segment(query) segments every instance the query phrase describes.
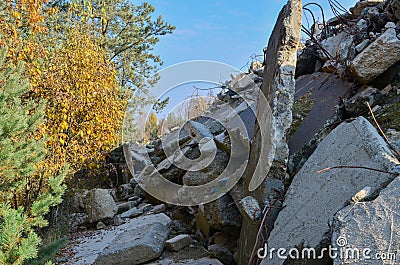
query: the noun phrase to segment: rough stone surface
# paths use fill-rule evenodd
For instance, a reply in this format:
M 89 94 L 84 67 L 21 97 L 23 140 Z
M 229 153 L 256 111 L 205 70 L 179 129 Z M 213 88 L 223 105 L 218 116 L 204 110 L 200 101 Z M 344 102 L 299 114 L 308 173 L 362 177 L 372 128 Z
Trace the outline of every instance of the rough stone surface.
M 326 54 L 321 51 L 320 54 L 321 59 L 325 60 L 332 59 L 336 59 L 341 62 L 342 62 L 354 56 L 355 51 L 353 42 L 354 40 L 354 36 L 350 35 L 344 31 L 343 31 L 333 36 L 326 39 L 321 42 L 322 47 L 327 51 L 332 58 L 329 58 Z
M 391 143 L 393 147 L 396 151 L 400 153 L 400 132 L 397 131 L 393 129 L 389 129 L 386 133 L 386 135 Z
M 85 189 L 76 191 L 72 197 L 72 210 L 76 213 L 81 213 L 85 212 L 84 199 L 86 196 L 88 192 L 88 190 L 83 190 Z
M 84 199 L 84 203 L 86 214 L 87 212 L 89 222 L 92 223 L 100 221 L 107 219 L 112 219 L 117 212 L 118 208 L 113 198 L 110 194 L 108 190 L 102 189 L 94 189 L 90 190 Z
M 400 41 L 396 35 L 396 30 L 391 28 L 386 30 L 384 34 L 383 34 L 372 43 L 365 49 L 354 58 L 350 65 L 352 71 L 358 80 L 360 82 L 364 84 L 368 83 L 383 73 L 398 61 L 400 60 Z
M 281 189 L 283 186 L 283 180 L 286 175 L 286 167 L 289 151 L 286 139 L 287 133 L 292 121 L 292 108 L 294 100 L 295 88 L 295 76 L 297 57 L 297 51 L 300 40 L 302 21 L 302 0 L 289 0 L 280 13 L 274 28 L 270 37 L 266 53 L 267 59 L 263 77 L 262 91 L 269 102 L 258 102 L 257 107 L 257 119 L 267 121 L 270 114 L 265 107 L 267 103 L 272 111 L 272 127 L 270 131 L 265 132 L 260 132 L 260 127 L 256 124 L 254 132 L 254 139 L 251 151 L 247 178 L 244 187 L 247 188 L 251 183 L 253 189 L 267 174 L 267 180 L 262 183 L 257 190 L 249 194 L 259 200 L 262 205 L 268 204 L 277 194 L 271 188 L 268 184 L 271 183 L 268 179 L 275 179 L 282 183 Z M 254 244 L 257 227 L 244 219 L 239 242 L 239 247 L 240 251 L 238 261 L 239 264 L 247 264 L 249 260 Z M 270 152 L 271 148 L 275 149 L 275 156 L 271 162 Z M 269 163 L 272 162 L 272 167 L 268 173 L 267 168 L 263 163 Z M 262 139 L 263 133 L 266 135 L 266 139 Z
M 209 246 L 208 249 L 213 257 L 217 258 L 218 259 L 224 264 L 231 264 L 234 262 L 233 255 L 228 249 L 223 246 L 215 244 Z
M 271 232 L 268 242 L 269 247 L 290 249 L 297 246 L 312 247 L 318 248 L 325 235 L 330 229 L 328 225 L 334 214 L 345 206 L 357 192 L 367 186 L 371 187 L 372 194 L 393 178 L 393 175 L 361 169 L 334 169 L 318 174 L 318 171 L 330 167 L 343 165 L 352 166 L 361 166 L 390 171 L 394 169 L 399 162 L 394 157 L 384 141 L 373 126 L 364 117 L 360 117 L 350 123 L 343 123 L 331 132 L 319 145 L 313 154 L 294 178 L 292 183 L 288 190 L 283 207 L 275 223 L 275 227 Z M 275 255 L 273 260 L 265 260 L 260 264 L 284 264 Z
M 200 142 L 201 139 L 205 137 L 211 138 L 212 140 L 213 136 L 212 133 L 210 131 L 207 127 L 202 124 L 198 122 L 192 121 L 188 121 L 183 127 L 183 129 L 194 139 L 198 142 Z
M 345 264 L 400 264 L 400 257 L 398 251 L 398 247 L 400 244 L 400 214 L 400 179 L 398 176 L 388 187 L 381 191 L 379 195 L 375 200 L 368 202 L 361 202 L 347 207 L 339 211 L 335 216 L 333 224 L 332 246 L 344 252 L 348 249 L 359 249 L 357 250 L 371 249 L 370 256 L 374 257 L 377 253 L 388 260 L 366 260 L 367 257 L 353 257 L 338 256 L 334 261 L 334 265 Z
M 166 226 L 160 223 L 155 223 L 146 225 L 134 230 L 127 231 L 117 236 L 110 244 L 107 248 L 106 247 L 96 260 L 94 264 L 99 265 L 121 265 L 132 264 L 130 265 L 138 264 L 158 258 L 162 252 L 170 231 Z
M 219 231 L 223 231 L 229 234 L 238 235 L 242 224 L 242 220 L 241 216 L 232 198 L 227 194 L 217 200 L 213 202 L 207 204 L 199 208 L 199 215 L 205 219 L 198 218 L 198 222 L 207 222 L 206 226 L 209 226 L 215 230 Z
M 125 212 L 129 210 L 137 205 L 136 201 L 127 201 L 129 202 L 124 202 L 117 205 L 118 209 L 118 214 Z
M 185 174 L 182 179 L 184 185 L 190 186 L 194 186 L 203 185 L 217 178 L 225 169 L 229 161 L 229 155 L 225 151 L 221 150 L 217 150 L 216 156 L 208 166 L 200 171 L 190 171 Z
M 88 215 L 85 213 L 74 213 L 70 215 L 69 226 L 71 228 L 76 228 L 87 223 L 88 221 Z
M 244 218 L 253 223 L 256 224 L 259 220 L 261 216 L 261 211 L 262 211 L 257 200 L 254 197 L 248 196 L 244 198 L 239 202 L 239 210 Z
M 121 214 L 121 218 L 133 218 L 138 216 L 142 214 L 151 210 L 152 209 L 152 205 L 150 204 L 145 204 L 145 205 L 138 207 L 133 208 Z
M 345 82 L 336 76 L 323 73 L 314 73 L 314 74 L 302 76 L 296 80 L 296 88 L 295 99 L 297 100 L 308 93 L 311 93 L 310 98 L 314 103 L 310 111 L 290 138 L 288 143 L 290 154 L 293 154 L 299 151 L 313 139 L 318 132 L 323 128 L 327 120 L 336 114 L 336 106 L 338 98 L 343 96 L 350 90 L 351 84 Z
M 113 243 L 118 236 L 127 232 L 128 231 L 142 230 L 143 226 L 159 223 L 166 226 L 172 222 L 170 218 L 164 214 L 158 214 L 154 215 L 142 216 L 134 219 L 130 219 L 125 223 L 117 227 L 114 227 L 108 230 L 101 230 L 94 233 L 88 231 L 82 234 L 82 237 L 72 240 L 66 250 L 73 254 L 73 255 L 66 264 L 81 265 L 89 265 L 93 264 L 100 254 L 104 252 L 105 248 L 115 243 Z
M 222 265 L 222 263 L 217 259 L 213 259 L 205 257 L 204 258 L 198 259 L 175 260 L 171 259 L 165 259 L 151 263 L 147 264 L 150 265 Z
M 355 47 L 355 48 L 358 53 L 365 49 L 370 43 L 370 41 L 371 40 L 367 39 L 363 41 Z
M 349 117 L 354 117 L 362 114 L 368 111 L 368 107 L 366 103 L 367 101 L 371 107 L 372 107 L 383 102 L 383 96 L 379 90 L 375 88 L 371 87 L 369 87 L 359 92 L 351 98 L 345 101 L 344 106 L 346 111 L 346 115 Z
M 187 234 L 181 234 L 183 235 L 179 235 L 166 241 L 166 248 L 171 251 L 179 251 L 188 246 L 191 244 L 192 240 L 191 236 Z

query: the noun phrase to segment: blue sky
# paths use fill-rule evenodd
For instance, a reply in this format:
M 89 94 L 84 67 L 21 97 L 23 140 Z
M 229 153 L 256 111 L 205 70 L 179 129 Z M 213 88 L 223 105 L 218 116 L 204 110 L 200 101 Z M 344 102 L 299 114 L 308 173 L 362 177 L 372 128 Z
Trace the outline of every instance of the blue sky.
M 149 0 L 148 2 L 154 6 L 156 15 L 162 15 L 164 20 L 176 26 L 175 32 L 171 35 L 163 36 L 156 47 L 155 52 L 160 55 L 164 63 L 163 67 L 190 60 L 212 60 L 228 64 L 240 69 L 250 60 L 252 54 L 262 54 L 262 50 L 266 45 L 278 15 L 281 9 L 288 0 L 253 0 L 249 1 L 229 0 L 203 0 L 199 1 L 187 0 Z M 355 4 L 357 0 L 338 0 L 344 7 L 349 8 Z M 332 17 L 327 0 L 315 1 L 324 6 L 328 17 Z M 302 1 L 307 3 L 312 1 Z
M 166 69 L 170 66 L 180 63 L 193 60 L 210 60 L 226 64 L 243 71 L 248 69 L 247 63 L 251 62 L 251 55 L 262 55 L 262 51 L 267 43 L 281 9 L 286 4 L 287 0 L 253 0 L 249 1 L 229 0 L 202 0 L 198 1 L 188 0 L 145 0 L 155 7 L 155 16 L 161 15 L 168 22 L 177 27 L 173 34 L 161 37 L 160 42 L 156 45 L 154 53 L 160 55 L 164 63 L 160 70 Z M 193 82 L 175 86 L 171 86 L 162 98 L 169 97 L 171 101 L 164 110 L 158 114 L 159 118 L 165 117 L 187 98 L 197 92 L 192 85 L 204 87 L 214 87 L 210 82 L 202 83 Z M 333 16 L 327 0 L 309 0 L 302 3 L 317 2 L 323 6 L 327 19 Z M 347 9 L 353 6 L 358 0 L 338 0 Z M 320 11 L 314 8 L 310 7 L 318 18 L 321 18 Z M 164 89 L 161 81 L 157 85 Z M 220 89 L 215 89 L 214 94 L 218 93 Z M 170 81 L 170 77 L 165 77 Z M 154 92 L 154 88 L 149 91 Z M 217 84 L 222 82 L 213 82 Z

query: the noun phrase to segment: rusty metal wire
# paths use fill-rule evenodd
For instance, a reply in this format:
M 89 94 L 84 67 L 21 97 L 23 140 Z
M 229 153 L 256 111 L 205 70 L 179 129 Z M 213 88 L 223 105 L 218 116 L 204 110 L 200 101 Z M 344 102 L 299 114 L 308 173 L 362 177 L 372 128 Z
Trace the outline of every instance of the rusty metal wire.
M 333 60 L 334 58 L 320 43 L 312 34 L 306 27 L 302 26 L 302 32 L 303 32 L 309 37 L 312 42 L 318 46 L 321 50 L 328 58 Z
M 248 265 L 256 265 L 260 264 L 260 260 L 257 255 L 257 251 L 256 249 L 259 244 L 262 246 L 267 243 L 271 231 L 272 231 L 273 227 L 269 226 L 268 223 L 272 222 L 273 224 L 274 220 L 271 220 L 271 213 L 270 211 L 277 208 L 282 209 L 282 207 L 276 205 L 280 202 L 283 202 L 287 192 L 288 188 L 285 188 L 279 195 L 278 197 L 273 200 L 268 204 L 265 206 L 262 212 L 262 216 L 263 216 L 256 238 L 251 255 L 249 259 Z
M 328 0 L 330 6 L 332 11 L 335 16 L 340 22 L 340 24 L 350 26 L 354 23 L 345 15 L 350 13 L 349 12 L 343 5 L 342 5 L 336 0 Z M 348 28 L 344 27 L 341 30 L 348 31 Z M 352 33 L 351 32 L 347 32 L 350 33 Z
M 319 25 L 317 25 L 315 18 L 315 16 L 312 11 L 307 7 L 310 6 L 315 6 L 319 8 L 321 12 L 322 18 L 322 30 L 324 34 L 325 32 L 325 37 L 328 33 L 328 28 L 326 27 L 326 23 L 325 14 L 324 10 L 320 4 L 313 2 L 309 3 L 308 3 L 303 6 L 303 9 L 310 12 L 313 18 L 314 22 L 313 27 L 311 31 L 314 35 L 314 32 L 315 28 L 313 28 L 317 26 L 319 27 Z M 320 27 L 319 29 L 321 29 Z M 307 20 L 307 17 L 306 18 Z

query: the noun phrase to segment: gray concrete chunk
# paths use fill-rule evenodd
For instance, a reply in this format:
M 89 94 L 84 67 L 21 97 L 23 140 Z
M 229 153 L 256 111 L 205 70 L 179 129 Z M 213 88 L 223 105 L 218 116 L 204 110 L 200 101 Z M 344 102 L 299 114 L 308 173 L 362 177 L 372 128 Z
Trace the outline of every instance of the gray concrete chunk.
M 365 249 L 371 249 L 369 255 L 357 257 L 353 258 L 349 255 L 338 256 L 334 261 L 334 265 L 345 264 L 400 264 L 400 254 L 399 250 L 400 242 L 400 229 L 399 225 L 400 221 L 400 178 L 398 177 L 385 189 L 381 191 L 379 197 L 370 202 L 361 202 L 347 207 L 343 209 L 336 214 L 334 219 L 332 243 L 333 247 L 338 249 L 344 253 L 349 249 L 353 249 L 361 252 Z M 385 258 L 384 262 L 375 258 L 377 254 Z M 375 257 L 369 260 L 369 256 Z
M 179 251 L 188 246 L 192 241 L 192 240 L 191 236 L 186 234 L 181 234 L 183 235 L 179 235 L 166 241 L 166 248 L 171 251 Z
M 360 83 L 366 84 L 368 83 L 383 73 L 388 69 L 394 64 L 400 60 L 400 41 L 396 35 L 396 30 L 392 28 L 389 28 L 378 38 L 365 49 L 355 57 L 351 63 L 350 68 Z
M 99 256 L 94 263 L 96 265 L 132 265 L 138 264 L 158 258 L 162 252 L 170 231 L 166 226 L 160 223 L 155 223 L 140 227 L 140 228 L 124 232 L 117 236 L 111 243 Z
M 166 227 L 171 221 L 169 217 L 162 213 L 153 215 L 142 216 L 134 219 L 130 219 L 125 223 L 117 227 L 114 227 L 108 230 L 101 230 L 94 233 L 88 231 L 82 234 L 82 237 L 72 240 L 67 249 L 70 253 L 74 253 L 68 264 L 81 265 L 89 265 L 93 264 L 100 254 L 104 252 L 107 247 L 114 244 L 115 239 L 120 235 L 123 235 L 127 231 L 142 230 L 142 226 L 151 225 L 156 223 L 160 223 Z
M 393 175 L 362 169 L 335 169 L 318 174 L 317 171 L 330 167 L 345 165 L 350 166 L 360 166 L 389 171 L 394 169 L 399 162 L 394 157 L 384 141 L 373 126 L 362 116 L 350 123 L 343 123 L 331 132 L 319 145 L 313 154 L 295 177 L 287 193 L 283 209 L 280 213 L 268 241 L 268 247 L 273 248 L 284 248 L 289 249 L 300 246 L 317 248 L 324 238 L 325 234 L 330 231 L 328 224 L 332 219 L 335 213 L 344 207 L 362 189 L 367 186 L 371 188 L 372 194 L 392 179 Z M 283 264 L 284 260 L 279 260 L 275 255 L 273 260 L 265 260 L 263 264 Z

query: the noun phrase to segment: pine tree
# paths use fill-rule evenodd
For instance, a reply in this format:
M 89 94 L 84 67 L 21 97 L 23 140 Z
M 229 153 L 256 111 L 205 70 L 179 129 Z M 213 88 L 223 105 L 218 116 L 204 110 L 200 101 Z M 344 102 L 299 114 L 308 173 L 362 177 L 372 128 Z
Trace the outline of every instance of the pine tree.
M 60 203 L 65 188 L 62 183 L 65 174 L 45 180 L 35 178 L 36 165 L 42 161 L 46 155 L 44 144 L 45 139 L 35 140 L 35 133 L 43 121 L 44 114 L 43 110 L 44 106 L 43 102 L 36 102 L 25 97 L 30 88 L 23 76 L 23 68 L 21 64 L 15 67 L 10 63 L 5 63 L 6 49 L 2 49 L 0 53 L 0 264 L 21 264 L 25 261 L 36 257 L 40 239 L 34 229 L 43 227 L 47 225 L 44 215 L 48 213 L 51 207 Z

